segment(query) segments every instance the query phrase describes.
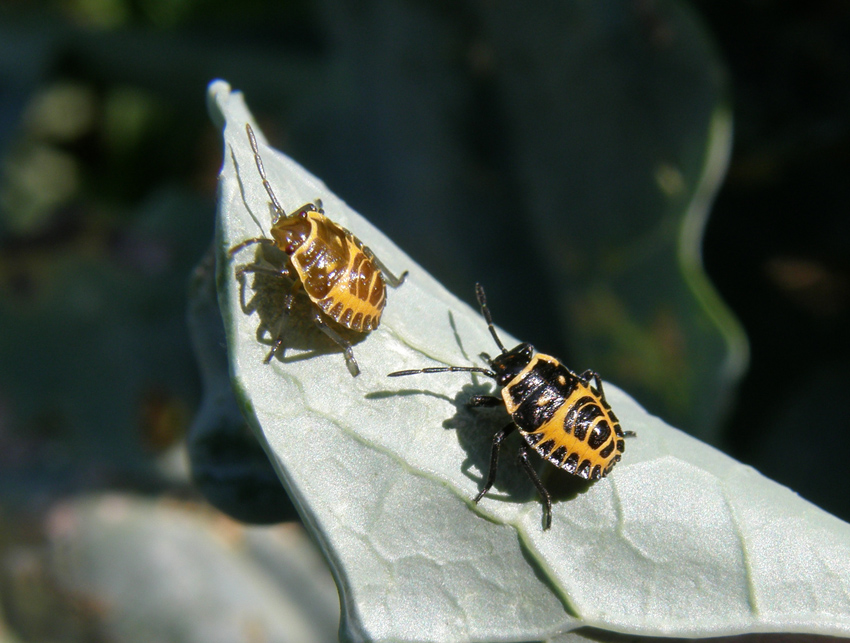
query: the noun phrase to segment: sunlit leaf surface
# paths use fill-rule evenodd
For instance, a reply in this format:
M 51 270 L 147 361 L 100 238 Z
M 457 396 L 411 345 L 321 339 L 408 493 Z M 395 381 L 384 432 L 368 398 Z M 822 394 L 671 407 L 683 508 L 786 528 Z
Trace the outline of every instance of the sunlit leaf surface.
M 343 604 L 342 635 L 350 640 L 455 641 L 522 641 L 547 639 L 587 625 L 604 631 L 671 636 L 713 636 L 754 632 L 802 632 L 850 635 L 850 526 L 723 454 L 650 416 L 622 391 L 606 384 L 607 397 L 626 428 L 639 434 L 628 441 L 624 458 L 609 477 L 589 486 L 562 472 L 540 468 L 554 498 L 552 529 L 543 532 L 541 503 L 509 452 L 518 444 L 509 440 L 497 484 L 478 506 L 472 503 L 488 463 L 490 437 L 506 420 L 496 411 L 468 410 L 464 405 L 470 394 L 491 391 L 492 383 L 464 374 L 422 375 L 399 380 L 385 377 L 393 370 L 450 364 L 481 364 L 480 352 L 496 350 L 480 315 L 451 295 L 319 181 L 287 157 L 267 147 L 241 96 L 221 80 L 208 89 L 211 118 L 223 129 L 224 159 L 220 181 L 217 262 L 220 305 L 225 324 L 232 376 L 239 402 L 307 525 L 321 545 L 337 580 Z M 363 373 L 352 378 L 337 347 L 293 312 L 285 356 L 266 365 L 268 326 L 276 327 L 275 304 L 281 294 L 274 280 L 248 280 L 245 295 L 257 312 L 243 311 L 234 268 L 254 260 L 254 249 L 229 259 L 227 249 L 245 239 L 268 233 L 271 211 L 245 135 L 245 122 L 253 123 L 270 182 L 287 210 L 321 197 L 327 215 L 356 234 L 394 271 L 411 270 L 407 282 L 391 291 L 381 327 L 353 347 Z

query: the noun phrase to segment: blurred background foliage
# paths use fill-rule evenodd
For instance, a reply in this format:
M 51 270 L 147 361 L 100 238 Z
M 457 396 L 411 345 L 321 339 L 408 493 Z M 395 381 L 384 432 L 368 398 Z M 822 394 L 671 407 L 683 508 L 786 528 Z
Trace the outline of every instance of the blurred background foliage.
M 578 370 L 594 368 L 663 418 L 734 455 L 846 520 L 850 511 L 841 462 L 848 451 L 850 287 L 850 191 L 845 180 L 850 154 L 850 5 L 835 0 L 795 3 L 744 0 L 565 2 L 554 10 L 535 3 L 355 0 L 226 3 L 216 0 L 7 0 L 0 4 L 0 512 L 0 590 L 8 640 L 97 640 L 110 625 L 100 593 L 110 592 L 108 565 L 100 585 L 82 573 L 58 575 L 56 554 L 73 534 L 76 550 L 92 557 L 89 531 L 71 528 L 99 518 L 164 520 L 180 507 L 193 528 L 238 544 L 215 555 L 245 557 L 250 540 L 240 528 L 211 520 L 191 482 L 184 439 L 194 417 L 230 417 L 223 442 L 193 440 L 192 472 L 213 502 L 241 518 L 270 523 L 293 515 L 238 417 L 209 410 L 210 389 L 222 390 L 220 355 L 202 363 L 207 416 L 202 415 L 202 375 L 193 357 L 186 316 L 189 276 L 211 242 L 221 144 L 203 109 L 206 84 L 219 76 L 243 91 L 272 143 L 306 166 L 459 296 L 472 303 L 472 283 L 484 281 L 499 325 Z M 220 348 L 214 306 L 200 298 L 189 311 L 202 357 Z M 726 117 L 734 119 L 734 145 L 727 175 L 713 206 L 707 164 L 713 152 L 722 176 Z M 77 619 L 35 629 L 60 601 Z M 689 216 L 698 232 L 684 252 L 681 231 Z M 192 281 L 194 294 L 205 291 L 203 262 Z M 719 299 L 699 271 L 699 248 Z M 155 510 L 148 501 L 166 497 L 171 504 Z

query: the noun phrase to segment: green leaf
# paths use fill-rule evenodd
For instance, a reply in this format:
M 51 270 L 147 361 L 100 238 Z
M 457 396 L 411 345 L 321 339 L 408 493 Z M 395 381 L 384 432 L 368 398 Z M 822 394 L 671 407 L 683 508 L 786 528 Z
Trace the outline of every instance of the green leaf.
M 787 632 L 850 635 L 850 527 L 747 467 L 651 416 L 622 391 L 606 383 L 606 393 L 624 428 L 638 433 L 628 440 L 624 457 L 609 477 L 588 486 L 552 466 L 541 469 L 554 500 L 552 529 L 543 532 L 541 503 L 513 458 L 505 455 L 495 487 L 477 506 L 472 502 L 488 466 L 490 438 L 506 419 L 492 411 L 466 409 L 468 396 L 491 390 L 491 384 L 468 374 L 423 375 L 392 381 L 385 375 L 394 370 L 451 364 L 482 365 L 478 353 L 496 350 L 480 315 L 455 298 L 318 180 L 284 155 L 267 147 L 243 100 L 223 81 L 214 81 L 208 90 L 211 118 L 223 128 L 224 164 L 220 180 L 217 259 L 219 301 L 225 324 L 233 384 L 242 408 L 303 518 L 324 551 L 337 581 L 343 606 L 342 634 L 347 640 L 404 641 L 523 641 L 553 638 L 581 627 L 631 634 L 698 637 L 758 632 Z M 234 268 L 254 259 L 250 250 L 230 260 L 226 251 L 243 240 L 268 233 L 271 212 L 244 130 L 248 121 L 256 131 L 269 181 L 287 210 L 321 197 L 328 216 L 358 235 L 393 272 L 411 271 L 406 283 L 390 292 L 381 327 L 353 347 L 362 374 L 352 378 L 337 347 L 294 317 L 286 357 L 263 364 L 268 349 L 257 329 L 276 325 L 274 306 L 278 293 L 266 282 L 248 283 L 246 295 L 261 312 L 244 312 Z M 506 344 L 516 340 L 501 331 Z

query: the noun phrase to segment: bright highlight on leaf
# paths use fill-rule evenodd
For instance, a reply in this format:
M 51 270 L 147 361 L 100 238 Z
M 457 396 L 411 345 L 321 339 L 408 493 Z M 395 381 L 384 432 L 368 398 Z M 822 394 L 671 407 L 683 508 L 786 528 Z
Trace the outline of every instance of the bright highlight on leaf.
M 696 637 L 761 632 L 817 633 L 850 636 L 850 527 L 754 471 L 647 414 L 627 395 L 606 382 L 605 391 L 624 428 L 638 433 L 610 476 L 587 486 L 552 467 L 539 468 L 553 497 L 552 529 L 542 530 L 540 503 L 530 481 L 511 458 L 506 457 L 492 491 L 476 505 L 472 502 L 487 471 L 491 437 L 505 422 L 503 415 L 470 412 L 465 405 L 471 395 L 492 393 L 492 383 L 473 374 L 457 373 L 413 381 L 387 379 L 392 371 L 453 364 L 483 366 L 478 353 L 492 350 L 492 339 L 478 313 L 456 299 L 319 181 L 290 159 L 268 147 L 239 94 L 221 80 L 209 85 L 209 113 L 223 132 L 224 150 L 219 195 L 217 273 L 234 387 L 244 411 L 309 528 L 322 547 L 336 577 L 343 603 L 342 635 L 350 640 L 403 641 L 521 641 L 549 639 L 584 626 L 619 633 Z M 247 286 L 259 312 L 243 312 L 229 247 L 268 231 L 272 213 L 245 134 L 246 122 L 254 127 L 268 177 L 285 209 L 321 198 L 327 217 L 350 230 L 396 271 L 411 270 L 405 285 L 390 291 L 381 326 L 355 345 L 361 375 L 352 379 L 336 344 L 294 318 L 286 355 L 267 364 L 263 306 L 275 302 L 273 289 Z M 500 329 L 505 345 L 519 343 Z

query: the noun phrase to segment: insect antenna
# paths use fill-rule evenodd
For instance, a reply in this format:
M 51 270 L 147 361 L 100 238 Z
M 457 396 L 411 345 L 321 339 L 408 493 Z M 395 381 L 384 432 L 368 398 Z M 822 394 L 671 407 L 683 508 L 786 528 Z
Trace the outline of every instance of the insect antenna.
M 272 206 L 275 211 L 276 216 L 273 223 L 276 223 L 279 218 L 284 218 L 287 216 L 285 211 L 280 204 L 267 178 L 262 160 L 259 151 L 255 135 L 250 124 L 246 122 L 246 130 L 253 153 L 258 171 L 262 180 L 263 185 L 267 193 L 271 200 Z
M 479 282 L 475 284 L 476 295 L 483 315 L 488 325 L 488 328 L 497 345 L 503 354 L 508 352 L 500 340 L 495 330 L 490 311 L 486 301 L 486 297 L 483 287 Z
M 433 367 L 418 369 L 397 371 L 388 374 L 388 377 L 395 377 L 412 375 L 417 374 L 424 374 L 448 372 L 476 372 L 481 373 L 495 380 L 496 376 L 493 371 L 482 367 L 471 367 L 449 366 L 447 367 Z

